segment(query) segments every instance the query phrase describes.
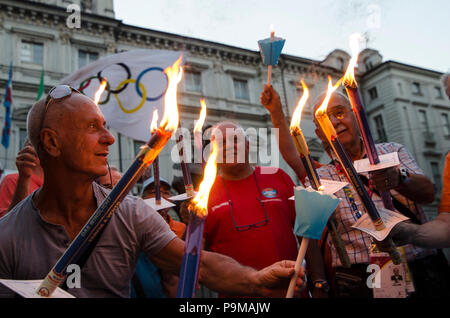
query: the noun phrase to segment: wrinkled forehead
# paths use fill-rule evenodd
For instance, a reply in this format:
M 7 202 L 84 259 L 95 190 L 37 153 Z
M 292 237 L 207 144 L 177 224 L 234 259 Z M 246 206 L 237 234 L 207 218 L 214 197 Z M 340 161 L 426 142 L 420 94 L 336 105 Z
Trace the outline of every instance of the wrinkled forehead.
M 236 124 L 232 123 L 222 123 L 213 128 L 212 134 L 212 138 L 215 139 L 220 139 L 225 140 L 232 137 L 234 138 L 235 136 L 240 137 L 246 137 L 245 130 L 244 132 L 243 128 Z

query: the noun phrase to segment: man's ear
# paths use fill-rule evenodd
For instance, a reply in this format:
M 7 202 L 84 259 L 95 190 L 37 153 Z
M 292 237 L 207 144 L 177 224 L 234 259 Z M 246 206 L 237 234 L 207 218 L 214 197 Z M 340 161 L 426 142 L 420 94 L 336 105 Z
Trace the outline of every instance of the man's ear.
M 40 136 L 42 147 L 50 156 L 54 157 L 58 157 L 61 153 L 60 149 L 60 145 L 57 132 L 49 128 L 43 128 L 40 133 Z

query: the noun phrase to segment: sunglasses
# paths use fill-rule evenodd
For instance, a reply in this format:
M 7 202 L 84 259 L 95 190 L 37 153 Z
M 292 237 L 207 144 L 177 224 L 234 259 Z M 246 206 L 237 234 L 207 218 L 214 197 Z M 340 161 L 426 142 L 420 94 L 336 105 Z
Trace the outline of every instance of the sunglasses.
M 45 103 L 45 107 L 44 112 L 41 119 L 40 127 L 39 131 L 42 131 L 46 113 L 51 102 L 56 100 L 60 100 L 70 96 L 73 92 L 77 93 L 82 94 L 81 92 L 76 89 L 75 89 L 68 85 L 58 85 L 52 88 L 51 88 L 46 98 Z

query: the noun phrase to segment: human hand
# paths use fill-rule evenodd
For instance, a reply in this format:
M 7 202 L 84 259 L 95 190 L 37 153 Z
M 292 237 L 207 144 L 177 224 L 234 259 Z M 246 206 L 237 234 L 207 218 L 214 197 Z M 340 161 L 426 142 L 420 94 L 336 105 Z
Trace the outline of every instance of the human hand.
M 16 165 L 18 169 L 19 176 L 25 178 L 31 178 L 34 172 L 34 168 L 40 165 L 40 161 L 34 149 L 31 145 L 27 145 L 19 151 L 16 157 Z
M 261 103 L 271 114 L 279 112 L 282 113 L 282 107 L 280 98 L 278 94 L 275 90 L 271 85 L 264 84 L 264 89 L 262 93 L 261 94 L 260 101 Z
M 401 182 L 400 175 L 400 171 L 398 167 L 391 167 L 388 168 L 371 172 L 370 175 L 371 186 L 377 190 L 381 192 L 389 191 L 391 189 L 397 188 Z
M 188 200 L 183 202 L 182 202 L 180 206 L 180 213 L 181 221 L 186 224 L 188 224 L 191 216 L 193 212 L 191 210 L 189 207 L 191 203 L 190 202 L 192 201 Z
M 256 273 L 256 285 L 261 287 L 260 294 L 265 297 L 285 297 L 290 280 L 290 279 L 294 273 L 295 261 L 285 260 L 273 264 L 257 272 Z M 296 286 L 294 290 L 294 296 L 299 297 L 301 292 L 303 291 L 306 285 L 305 282 L 305 271 L 303 267 L 301 267 L 296 282 Z

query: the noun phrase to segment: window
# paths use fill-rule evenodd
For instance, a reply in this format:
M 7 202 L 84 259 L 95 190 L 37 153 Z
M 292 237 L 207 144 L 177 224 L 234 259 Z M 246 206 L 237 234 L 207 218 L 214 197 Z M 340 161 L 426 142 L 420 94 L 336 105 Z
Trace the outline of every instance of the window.
M 439 99 L 442 99 L 443 97 L 441 88 L 439 86 L 435 86 L 434 88 L 435 92 L 435 97 Z
M 36 43 L 28 41 L 21 41 L 20 58 L 21 62 L 24 62 L 31 63 L 39 65 L 43 65 L 43 44 L 41 43 Z
M 444 113 L 442 114 L 441 115 L 441 120 L 445 136 L 450 136 L 450 124 L 448 116 L 449 115 Z
M 141 149 L 141 147 L 146 143 L 136 140 L 134 140 L 133 143 L 134 146 L 135 156 L 138 154 Z
M 344 61 L 343 59 L 339 57 L 338 59 L 337 57 L 337 69 L 342 70 L 344 69 Z
M 78 53 L 78 68 L 81 68 L 88 64 L 97 60 L 99 56 L 98 53 L 94 52 L 90 52 L 82 50 L 79 50 Z
M 397 82 L 398 88 L 400 95 L 403 95 L 403 90 L 402 83 L 398 82 L 398 84 Z
M 249 100 L 248 85 L 248 84 L 247 80 L 234 79 L 233 81 L 234 87 L 235 97 L 236 99 Z
M 184 76 L 185 78 L 185 87 L 187 91 L 196 92 L 202 92 L 201 73 L 199 72 L 194 72 L 188 71 L 190 72 L 185 72 Z
M 422 93 L 420 83 L 416 82 L 413 82 L 412 85 L 412 93 L 416 95 L 422 95 Z
M 373 87 L 368 90 L 369 94 L 369 95 L 371 99 L 372 100 L 376 99 L 378 96 L 377 90 L 376 87 Z
M 373 64 L 372 61 L 369 60 L 369 58 L 365 58 L 367 59 L 364 59 L 364 63 L 367 71 L 372 69 L 373 68 Z
M 384 125 L 383 119 L 381 115 L 378 115 L 374 117 L 374 120 L 378 138 L 377 142 L 387 142 L 387 138 L 385 130 Z
M 440 193 L 441 189 L 441 175 L 438 162 L 430 162 L 433 179 L 437 189 L 437 193 Z
M 427 118 L 426 111 L 424 110 L 419 110 L 419 120 L 420 128 L 424 131 L 429 131 L 428 119 Z

